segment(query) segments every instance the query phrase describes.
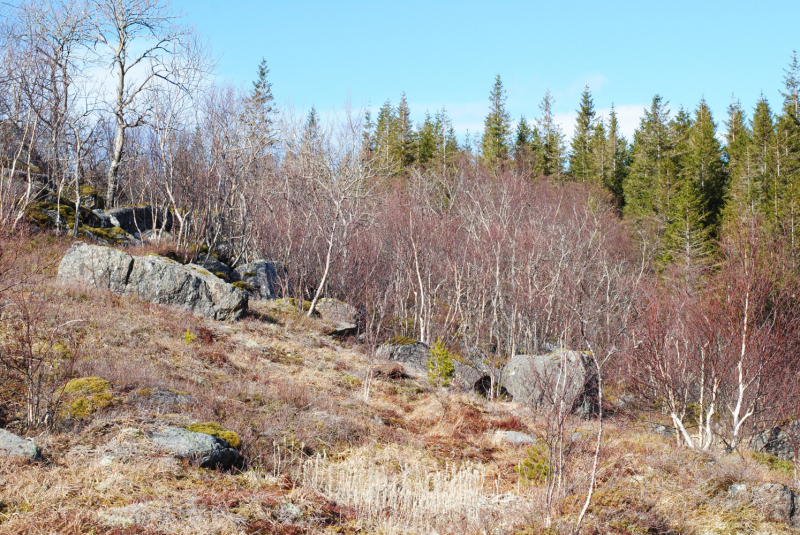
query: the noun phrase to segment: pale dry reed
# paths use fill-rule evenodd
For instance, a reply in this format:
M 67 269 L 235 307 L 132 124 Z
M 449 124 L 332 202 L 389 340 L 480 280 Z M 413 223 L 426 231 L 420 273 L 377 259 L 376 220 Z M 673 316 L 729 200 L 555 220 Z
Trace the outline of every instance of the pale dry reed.
M 502 533 L 510 529 L 511 511 L 525 506 L 526 501 L 518 495 L 500 495 L 492 492 L 495 488 L 494 476 L 483 466 L 467 462 L 460 465 L 446 464 L 441 470 L 424 463 L 406 459 L 379 460 L 370 452 L 360 451 L 337 463 L 323 454 L 310 457 L 301 464 L 300 470 L 302 485 L 313 489 L 337 503 L 354 508 L 361 517 L 390 532 L 472 531 L 476 529 L 487 532 Z M 498 522 L 502 514 L 504 521 Z

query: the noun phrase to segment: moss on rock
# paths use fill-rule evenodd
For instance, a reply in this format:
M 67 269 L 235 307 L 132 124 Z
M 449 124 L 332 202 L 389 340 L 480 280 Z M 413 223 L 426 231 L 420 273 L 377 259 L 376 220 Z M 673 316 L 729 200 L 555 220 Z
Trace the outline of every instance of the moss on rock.
M 414 339 L 406 336 L 398 335 L 391 338 L 385 342 L 388 345 L 410 345 L 418 342 Z
M 253 287 L 249 284 L 245 282 L 241 281 L 238 281 L 231 284 L 238 289 L 250 292 L 254 292 L 254 291 Z
M 121 227 L 101 228 L 96 228 L 85 226 L 82 229 L 110 243 L 119 243 L 125 240 L 128 235 Z
M 84 377 L 70 380 L 63 388 L 64 402 L 64 411 L 70 418 L 85 418 L 95 412 L 111 405 L 117 400 L 113 396 L 110 381 L 97 377 Z
M 187 430 L 195 432 L 208 434 L 225 440 L 230 447 L 237 449 L 241 446 L 241 440 L 237 433 L 225 429 L 219 424 L 215 422 L 204 422 L 202 423 L 196 423 L 186 427 Z

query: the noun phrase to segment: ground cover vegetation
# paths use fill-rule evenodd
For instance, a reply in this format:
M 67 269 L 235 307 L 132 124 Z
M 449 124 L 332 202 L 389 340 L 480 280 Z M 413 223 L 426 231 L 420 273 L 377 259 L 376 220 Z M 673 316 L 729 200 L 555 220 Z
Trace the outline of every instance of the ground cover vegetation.
M 798 204 L 800 200 L 800 65 L 793 53 L 783 76 L 783 101 L 775 113 L 763 96 L 750 113 L 736 100 L 727 109 L 722 131 L 705 101 L 673 113 L 665 97 L 655 95 L 631 141 L 622 136 L 615 112 L 599 118 L 588 86 L 583 93 L 570 146 L 553 117 L 553 96 L 545 93 L 534 121 L 511 122 L 500 75 L 491 87 L 484 132 L 459 141 L 444 107 L 414 125 L 406 95 L 383 104 L 375 115 L 347 107 L 330 120 L 276 106 L 266 60 L 256 67 L 254 84 L 243 89 L 211 83 L 212 55 L 184 19 L 159 0 L 56 0 L 14 2 L 0 18 L 0 428 L 36 438 L 44 457 L 36 461 L 0 456 L 0 533 L 314 533 L 329 530 L 351 533 L 792 533 L 800 524 L 795 517 L 800 399 L 800 304 Z M 115 245 L 138 257 L 154 253 L 180 263 L 216 261 L 205 275 L 229 279 L 226 270 L 265 258 L 282 267 L 280 300 L 255 300 L 239 322 L 220 322 L 95 288 L 55 283 L 56 266 L 75 238 Z M 502 386 L 502 368 L 515 355 L 567 355 L 560 348 L 578 349 L 592 386 L 577 395 L 565 360 L 556 377 L 544 377 L 536 401 L 509 400 Z M 239 453 L 237 465 L 221 471 L 160 455 L 148 437 L 165 425 L 215 436 Z M 123 206 L 141 207 L 152 214 L 135 238 L 118 226 L 103 228 L 101 211 Z M 381 359 L 382 346 L 432 347 L 421 372 Z M 336 332 L 320 310 L 334 297 L 355 310 L 355 330 Z M 236 280 L 237 289 L 255 293 L 250 283 Z

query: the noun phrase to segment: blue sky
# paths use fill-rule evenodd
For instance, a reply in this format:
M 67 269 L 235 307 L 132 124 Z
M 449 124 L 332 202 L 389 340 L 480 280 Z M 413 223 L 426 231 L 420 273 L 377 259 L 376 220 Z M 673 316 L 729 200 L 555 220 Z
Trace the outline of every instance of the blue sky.
M 445 105 L 458 133 L 481 130 L 495 74 L 500 74 L 507 91 L 507 107 L 514 121 L 522 114 L 531 120 L 539 114 L 538 106 L 547 88 L 555 95 L 557 117 L 569 136 L 582 87 L 589 83 L 598 110 L 607 110 L 614 102 L 620 113 L 626 134 L 630 134 L 655 93 L 663 94 L 675 112 L 681 104 L 692 110 L 703 95 L 710 104 L 720 126 L 733 92 L 750 112 L 762 90 L 775 110 L 779 108 L 783 73 L 793 49 L 800 49 L 800 34 L 797 30 L 800 1 L 695 1 L 657 2 L 643 1 L 467 1 L 351 2 L 226 0 L 173 0 L 173 5 L 185 11 L 187 21 L 208 37 L 219 60 L 218 78 L 236 85 L 250 84 L 262 55 L 268 60 L 275 99 L 302 111 L 314 106 L 324 114 L 342 108 L 348 96 L 356 107 L 370 104 L 374 111 L 389 97 L 395 105 L 405 90 L 415 121 Z

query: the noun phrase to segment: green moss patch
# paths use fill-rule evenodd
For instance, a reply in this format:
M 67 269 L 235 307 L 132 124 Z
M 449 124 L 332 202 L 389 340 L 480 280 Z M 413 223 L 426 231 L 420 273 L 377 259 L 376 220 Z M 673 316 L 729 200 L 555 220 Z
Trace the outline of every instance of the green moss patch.
M 208 434 L 225 440 L 230 447 L 237 449 L 241 446 L 241 440 L 237 433 L 227 430 L 217 423 L 213 422 L 205 422 L 203 423 L 197 423 L 187 426 L 186 429 L 190 431 Z
M 241 281 L 238 281 L 231 284 L 238 289 L 250 292 L 254 292 L 254 291 L 253 287 L 249 284 L 245 282 Z
M 110 243 L 119 243 L 123 241 L 127 238 L 127 234 L 121 227 L 101 228 L 95 228 L 84 226 L 84 230 Z
M 771 454 L 762 452 L 752 452 L 752 456 L 755 461 L 765 466 L 786 476 L 792 476 L 794 472 L 794 467 L 792 462 L 788 460 L 784 460 Z
M 284 309 L 289 308 L 296 311 L 300 302 L 297 298 L 283 298 L 275 301 L 274 304 Z M 307 311 L 310 309 L 311 303 L 310 301 L 302 300 L 302 310 Z
M 46 201 L 29 203 L 25 210 L 26 218 L 33 223 L 40 227 L 45 228 L 52 226 L 53 222 L 47 212 L 57 212 L 62 223 L 68 228 L 72 228 L 75 224 L 76 214 L 74 207 L 68 199 L 62 197 L 62 203 Z M 80 223 L 90 227 L 100 224 L 100 220 L 92 211 L 82 207 L 80 211 Z
M 410 345 L 418 342 L 416 340 L 406 336 L 398 335 L 393 337 L 386 341 L 386 345 Z
M 223 272 L 219 271 L 215 271 L 214 274 L 214 275 L 223 280 L 228 281 L 229 279 L 227 274 Z
M 67 416 L 80 419 L 85 418 L 97 411 L 112 405 L 116 400 L 112 393 L 111 384 L 107 380 L 97 377 L 84 377 L 70 380 L 63 388 L 64 402 L 64 411 Z

